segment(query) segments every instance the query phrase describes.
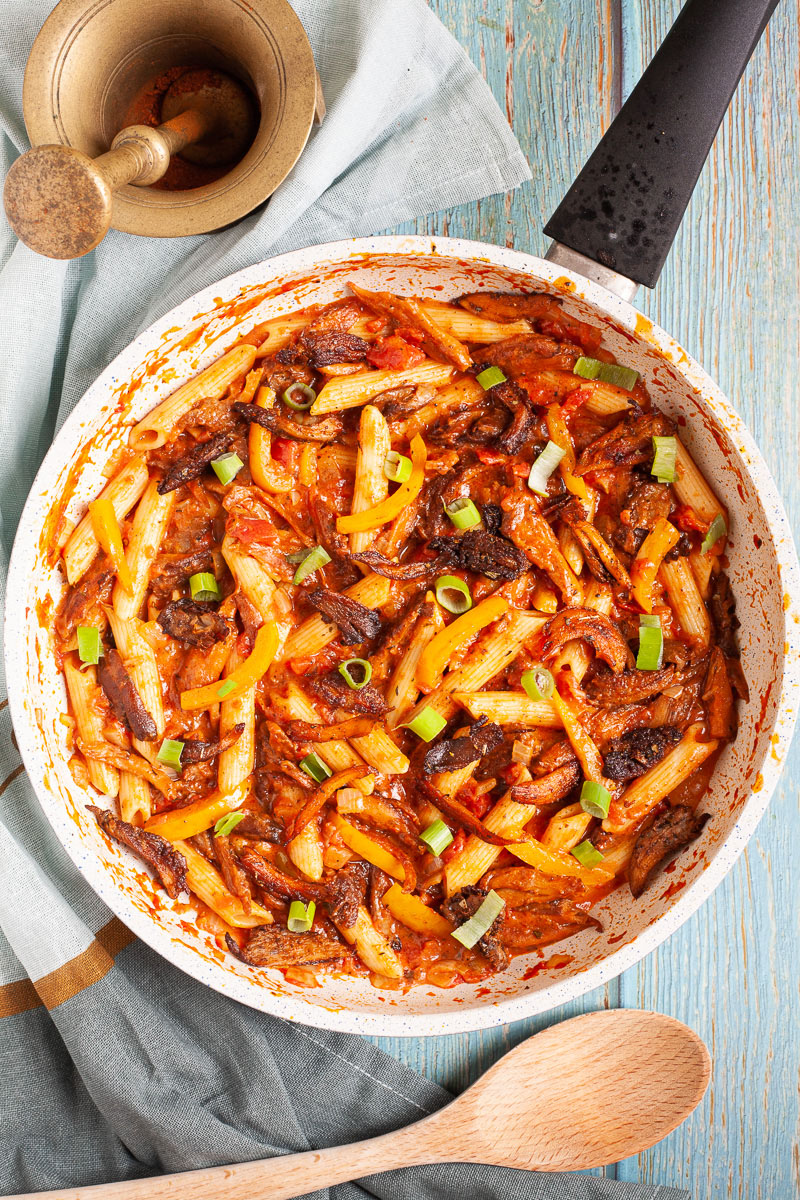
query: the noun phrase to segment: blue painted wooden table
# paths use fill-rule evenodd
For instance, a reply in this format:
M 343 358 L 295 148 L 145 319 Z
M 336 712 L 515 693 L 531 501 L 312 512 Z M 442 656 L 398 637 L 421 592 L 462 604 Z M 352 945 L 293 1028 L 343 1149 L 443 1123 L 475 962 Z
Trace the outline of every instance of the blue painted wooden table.
M 464 1087 L 509 1047 L 547 1023 L 605 1006 L 655 1009 L 679 1017 L 703 1035 L 714 1057 L 713 1085 L 692 1119 L 650 1152 L 607 1169 L 609 1176 L 690 1187 L 697 1199 L 787 1200 L 800 1195 L 798 1064 L 800 1044 L 797 829 L 800 746 L 797 739 L 780 788 L 747 851 L 709 901 L 668 943 L 610 985 L 544 1017 L 481 1033 L 415 1041 L 378 1039 L 383 1047 L 454 1090 Z M 795 0 L 783 0 L 741 83 L 683 223 L 673 252 L 656 290 L 639 294 L 636 303 L 697 357 L 746 419 L 769 463 L 796 529 L 800 512 L 797 357 L 800 340 L 800 187 L 800 113 L 798 109 L 798 6 Z M 660 43 L 680 8 L 680 0 L 431 0 L 432 6 L 483 71 L 532 164 L 534 180 L 512 195 L 495 197 L 419 221 L 405 231 L 474 238 L 543 254 L 547 245 L 542 226 Z M 613 1114 L 613 1096 L 597 1110 Z

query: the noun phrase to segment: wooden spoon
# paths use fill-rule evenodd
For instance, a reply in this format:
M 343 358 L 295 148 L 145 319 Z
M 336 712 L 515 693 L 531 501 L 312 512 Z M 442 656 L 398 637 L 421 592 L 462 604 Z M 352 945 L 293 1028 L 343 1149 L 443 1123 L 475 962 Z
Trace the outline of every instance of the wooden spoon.
M 698 1035 L 673 1018 L 653 1012 L 610 1010 L 580 1016 L 544 1030 L 510 1051 L 454 1102 L 421 1121 L 388 1134 L 344 1146 L 182 1173 L 12 1197 L 7 1200 L 285 1200 L 328 1186 L 403 1167 L 440 1162 L 473 1162 L 542 1171 L 573 1171 L 608 1164 L 642 1151 L 665 1137 L 693 1111 L 705 1093 L 710 1078 L 710 1056 Z

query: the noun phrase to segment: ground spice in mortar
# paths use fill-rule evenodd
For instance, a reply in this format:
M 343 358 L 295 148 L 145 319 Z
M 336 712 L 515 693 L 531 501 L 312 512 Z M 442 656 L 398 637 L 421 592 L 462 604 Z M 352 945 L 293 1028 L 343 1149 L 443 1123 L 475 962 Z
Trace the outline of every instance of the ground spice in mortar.
M 220 74 L 211 69 L 193 66 L 175 66 L 164 71 L 153 80 L 143 86 L 131 102 L 124 116 L 123 127 L 135 124 L 142 124 L 156 127 L 162 123 L 161 108 L 165 94 L 180 78 L 190 72 L 202 72 L 206 86 L 219 86 Z M 169 166 L 163 177 L 151 186 L 161 190 L 186 190 L 200 187 L 214 182 L 230 171 L 232 164 L 206 166 L 188 162 L 179 155 L 173 155 Z M 192 87 L 197 87 L 195 75 Z

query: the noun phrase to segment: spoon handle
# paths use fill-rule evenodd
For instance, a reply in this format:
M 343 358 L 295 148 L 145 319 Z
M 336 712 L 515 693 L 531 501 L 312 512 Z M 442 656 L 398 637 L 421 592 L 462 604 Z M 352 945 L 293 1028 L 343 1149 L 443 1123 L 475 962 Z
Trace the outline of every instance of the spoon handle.
M 5 1200 L 286 1200 L 368 1175 L 433 1161 L 438 1158 L 432 1139 L 429 1118 L 394 1132 L 347 1145 L 223 1166 L 120 1182 L 60 1189 L 8 1197 Z

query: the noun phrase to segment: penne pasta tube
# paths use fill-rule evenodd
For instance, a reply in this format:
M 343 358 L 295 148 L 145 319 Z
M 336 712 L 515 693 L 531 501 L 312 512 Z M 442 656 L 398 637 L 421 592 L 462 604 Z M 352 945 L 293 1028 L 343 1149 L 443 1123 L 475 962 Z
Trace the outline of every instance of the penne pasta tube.
M 613 877 L 613 871 L 604 864 L 591 869 L 582 866 L 574 856 L 561 850 L 546 847 L 543 843 L 534 838 L 527 838 L 525 841 L 509 847 L 510 852 L 529 865 L 549 876 L 563 876 L 580 880 L 588 888 L 604 887 Z
M 556 689 L 552 697 L 552 702 L 561 720 L 570 743 L 580 763 L 584 775 L 587 780 L 592 780 L 608 788 L 613 794 L 614 786 L 603 776 L 603 759 L 597 746 L 583 727 L 570 702 L 561 696 Z
M 368 371 L 355 375 L 332 378 L 324 385 L 310 409 L 311 416 L 357 407 L 373 399 L 382 392 L 402 386 L 425 384 L 437 387 L 448 383 L 454 373 L 452 367 L 430 361 L 404 370 L 388 370 Z
M 529 334 L 532 328 L 527 320 L 521 319 L 503 323 L 477 316 L 457 306 L 437 301 L 422 301 L 421 307 L 440 329 L 461 341 L 483 344 L 491 344 L 505 340 L 511 337 Z
M 662 563 L 659 574 L 670 605 L 682 629 L 692 638 L 704 647 L 708 647 L 712 637 L 711 621 L 688 558 L 682 557 L 674 561 Z
M 351 512 L 357 513 L 370 509 L 388 496 L 388 479 L 384 470 L 385 459 L 391 448 L 391 441 L 387 423 L 381 411 L 373 405 L 367 404 L 362 411 L 359 428 L 357 458 L 354 489 Z M 349 536 L 351 553 L 360 553 L 371 545 L 375 538 L 378 529 L 351 532 Z
M 412 641 L 398 662 L 387 688 L 386 697 L 389 708 L 386 724 L 390 731 L 398 726 L 419 695 L 419 690 L 416 680 L 416 673 L 419 660 L 427 645 L 444 624 L 441 610 L 435 600 L 432 592 L 428 592 L 425 599 L 431 606 L 430 615 L 420 619 L 415 627 Z
M 287 849 L 289 857 L 298 870 L 309 879 L 316 881 L 322 880 L 323 868 L 323 845 L 317 822 L 312 821 L 294 838 L 289 843 Z
M 294 334 L 305 327 L 311 320 L 307 312 L 301 311 L 272 319 L 258 326 L 261 338 L 256 353 L 256 358 L 261 358 L 267 355 L 271 355 L 288 345 Z
M 672 485 L 681 503 L 691 507 L 700 519 L 710 525 L 716 515 L 727 516 L 725 508 L 717 498 L 691 456 L 680 440 L 676 437 L 676 478 Z
M 474 719 L 485 715 L 489 721 L 502 725 L 518 725 L 526 727 L 562 728 L 562 721 L 551 700 L 533 701 L 523 692 L 485 692 L 479 691 L 463 692 L 459 691 L 452 694 L 453 700 L 464 707 Z
M 154 407 L 131 431 L 129 442 L 134 450 L 149 450 L 164 445 L 170 434 L 175 434 L 177 423 L 201 401 L 220 399 L 235 380 L 252 369 L 256 354 L 256 347 L 243 342 L 228 351 Z
M 512 610 L 501 625 L 479 640 L 470 650 L 461 664 L 448 671 L 440 685 L 420 701 L 407 719 L 412 719 L 424 708 L 431 708 L 448 721 L 455 713 L 459 705 L 454 696 L 456 692 L 476 692 L 495 675 L 509 666 L 514 660 L 527 640 L 542 627 L 547 618 L 536 614 Z
M 147 464 L 143 457 L 137 456 L 122 469 L 105 487 L 97 499 L 110 501 L 118 522 L 125 517 L 139 499 L 147 486 L 149 475 Z M 72 585 L 77 583 L 91 564 L 100 549 L 88 511 L 68 539 L 63 551 L 63 559 L 68 582 Z
M 603 830 L 613 833 L 624 833 L 641 823 L 652 809 L 700 766 L 718 748 L 719 742 L 713 739 L 706 741 L 699 740 L 703 728 L 698 724 L 690 727 L 679 744 L 657 764 L 631 784 L 621 796 L 612 802 L 608 815 L 603 822 Z
M 703 554 L 697 550 L 692 550 L 688 556 L 698 589 L 704 601 L 708 601 L 710 594 L 710 582 L 716 556 L 711 554 Z
M 369 766 L 381 774 L 388 775 L 403 774 L 407 772 L 409 767 L 409 760 L 399 749 L 384 728 L 377 727 L 368 734 L 350 739 L 352 745 Z
M 368 912 L 363 906 L 359 906 L 356 922 L 352 927 L 338 926 L 340 932 L 350 944 L 354 944 L 359 957 L 367 968 L 380 976 L 399 979 L 403 977 L 403 968 L 387 939 L 376 929 Z
M 141 827 L 149 818 L 152 811 L 152 799 L 149 785 L 145 779 L 129 772 L 122 772 L 120 776 L 119 801 L 121 819 L 131 824 Z
M 132 679 L 144 706 L 154 720 L 159 737 L 163 736 L 165 728 L 165 718 L 161 680 L 154 651 L 141 631 L 141 622 L 136 618 L 125 620 L 112 610 L 107 609 L 108 617 L 117 648 L 123 659 L 125 667 Z M 133 744 L 136 750 L 146 758 L 152 760 L 157 750 L 155 743 L 143 742 L 133 737 Z
M 445 868 L 446 889 L 448 897 L 465 886 L 474 885 L 496 860 L 501 851 L 501 847 L 484 842 L 475 835 L 471 835 L 462 850 L 449 861 Z M 515 803 L 507 793 L 494 806 L 484 820 L 484 824 L 492 832 L 508 838 L 522 840 L 526 826 L 535 815 L 535 807 Z M 526 782 L 532 778 L 526 770 L 522 778 Z
M 177 841 L 174 846 L 185 858 L 187 865 L 187 882 L 191 892 L 231 926 L 238 928 L 250 928 L 273 923 L 272 914 L 256 901 L 251 901 L 251 913 L 246 913 L 240 899 L 229 891 L 218 871 L 192 846 L 184 841 Z
M 87 743 L 104 741 L 104 716 L 96 701 L 98 689 L 95 666 L 90 666 L 81 672 L 68 657 L 63 664 L 67 689 L 80 739 Z M 87 766 L 90 780 L 97 790 L 110 797 L 117 796 L 120 786 L 120 776 L 117 770 L 104 762 L 88 759 Z
M 274 696 L 273 703 L 278 712 L 288 719 L 301 720 L 311 724 L 321 724 L 321 719 L 310 699 L 295 683 L 291 682 L 286 687 L 285 693 Z M 315 745 L 315 753 L 334 774 L 353 767 L 364 766 L 364 761 L 346 740 L 327 740 Z M 374 790 L 375 778 L 370 774 L 361 779 L 355 780 L 352 786 L 365 794 L 369 794 Z
M 220 701 L 219 735 L 221 739 L 238 724 L 244 724 L 244 729 L 235 743 L 220 754 L 218 762 L 218 788 L 223 794 L 234 793 L 247 784 L 253 771 L 255 763 L 255 684 L 242 693 Z M 233 647 L 226 668 L 226 675 L 230 675 L 245 659 Z
M 222 542 L 222 554 L 238 586 L 255 608 L 264 621 L 274 619 L 273 602 L 276 589 L 274 582 L 264 566 L 259 560 L 248 554 L 240 544 L 226 535 Z
M 587 813 L 576 803 L 565 807 L 555 814 L 550 820 L 540 840 L 547 849 L 568 852 L 583 839 L 593 819 L 591 815 Z
M 123 620 L 138 616 L 142 608 L 149 580 L 150 570 L 159 550 L 171 517 L 175 496 L 174 491 L 159 496 L 156 480 L 151 480 L 140 500 L 133 518 L 126 553 L 132 584 L 131 590 L 127 591 L 118 580 L 113 584 L 112 605 L 114 610 Z
M 318 653 L 338 637 L 339 632 L 336 626 L 318 614 L 309 618 L 291 632 L 285 643 L 281 656 L 282 660 L 310 657 Z M 343 594 L 357 600 L 366 607 L 376 609 L 381 607 L 388 601 L 391 591 L 391 585 L 388 579 L 371 573 L 346 589 Z

